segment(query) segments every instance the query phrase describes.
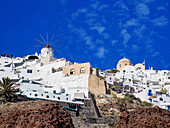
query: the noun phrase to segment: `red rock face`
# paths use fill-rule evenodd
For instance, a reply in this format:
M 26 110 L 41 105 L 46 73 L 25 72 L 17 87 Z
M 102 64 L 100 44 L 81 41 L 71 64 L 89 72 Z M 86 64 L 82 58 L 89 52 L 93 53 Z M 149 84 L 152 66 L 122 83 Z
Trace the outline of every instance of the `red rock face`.
M 69 111 L 64 108 L 57 103 L 56 102 L 44 101 L 28 101 L 26 102 L 16 103 L 14 104 L 3 106 L 0 107 L 0 128 L 3 127 L 7 127 L 15 128 L 13 127 L 22 128 L 30 128 L 34 127 L 38 128 L 42 128 L 46 127 L 51 128 L 74 128 L 73 124 L 72 123 L 72 119 L 71 119 Z
M 170 111 L 168 110 L 162 109 L 158 107 L 150 107 L 148 108 L 139 108 L 133 111 L 126 111 L 121 114 L 115 124 L 115 128 L 146 128 L 170 128 Z

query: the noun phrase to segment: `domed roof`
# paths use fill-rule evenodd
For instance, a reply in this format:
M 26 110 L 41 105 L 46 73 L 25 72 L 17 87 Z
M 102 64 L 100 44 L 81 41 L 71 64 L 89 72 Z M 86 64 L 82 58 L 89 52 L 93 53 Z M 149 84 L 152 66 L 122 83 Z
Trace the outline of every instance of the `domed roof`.
M 130 63 L 132 62 L 128 59 L 124 57 L 123 59 L 119 60 L 119 62 L 117 63 L 124 62 L 130 62 Z
M 134 66 L 136 67 L 140 67 L 145 66 L 143 64 L 139 63 Z

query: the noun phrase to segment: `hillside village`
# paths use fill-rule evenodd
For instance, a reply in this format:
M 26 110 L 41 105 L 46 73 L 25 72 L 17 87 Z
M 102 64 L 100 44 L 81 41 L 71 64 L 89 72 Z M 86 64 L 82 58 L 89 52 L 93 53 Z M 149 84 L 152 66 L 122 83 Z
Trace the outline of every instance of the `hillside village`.
M 33 104 L 38 103 L 43 104 L 47 101 L 55 101 L 63 107 L 70 111 L 71 120 L 69 119 L 69 126 L 84 128 L 89 127 L 96 127 L 100 128 L 105 127 L 112 127 L 115 123 L 117 119 L 119 124 L 119 118 L 124 111 L 133 111 L 142 108 L 145 112 L 149 106 L 157 106 L 164 109 L 167 109 L 167 115 L 170 108 L 170 71 L 166 70 L 154 70 L 153 67 L 146 69 L 145 66 L 145 62 L 133 65 L 129 59 L 123 58 L 118 61 L 116 69 L 107 70 L 103 71 L 97 68 L 93 68 L 89 62 L 81 63 L 74 63 L 64 58 L 54 58 L 53 48 L 47 43 L 41 50 L 40 54 L 36 53 L 22 57 L 15 57 L 11 55 L 1 54 L 0 59 L 0 79 L 8 78 L 14 82 L 17 90 L 18 97 L 13 98 L 13 102 L 29 100 L 28 102 L 21 102 L 20 106 L 27 106 L 26 108 L 30 106 L 29 104 Z M 1 125 L 5 126 L 11 123 L 3 115 L 1 118 L 8 122 Z M 23 125 L 20 122 L 13 124 L 13 126 Z M 0 104 L 3 104 L 3 97 L 0 97 Z M 138 115 L 138 119 L 143 119 L 142 115 Z M 18 111 L 26 111 L 20 107 Z M 159 111 L 158 109 L 153 107 L 154 111 Z M 33 100 L 37 100 L 38 102 L 30 102 Z M 12 104 L 11 103 L 10 107 L 17 106 Z M 152 116 L 147 118 L 153 118 Z M 149 122 L 147 124 L 149 127 Z M 28 110 L 28 112 L 32 110 Z
M 141 99 L 142 101 L 146 101 L 151 103 L 155 106 L 170 110 L 170 71 L 166 70 L 154 70 L 152 66 L 149 70 L 145 69 L 145 63 L 139 63 L 133 66 L 130 60 L 126 58 L 119 60 L 117 64 L 117 69 L 108 70 L 102 71 L 97 68 L 93 68 L 89 62 L 83 63 L 73 63 L 69 61 L 64 58 L 55 58 L 53 52 L 53 48 L 48 44 L 42 48 L 40 54 L 37 53 L 23 57 L 14 57 L 10 55 L 1 54 L 0 61 L 0 80 L 4 77 L 8 77 L 14 81 L 20 90 L 20 95 L 25 95 L 30 98 L 44 99 L 46 100 L 59 101 L 69 103 L 79 104 L 83 104 L 85 100 L 89 100 L 89 92 L 97 96 L 101 95 L 106 97 L 106 94 L 115 94 L 118 96 L 123 97 L 125 93 L 130 93 Z

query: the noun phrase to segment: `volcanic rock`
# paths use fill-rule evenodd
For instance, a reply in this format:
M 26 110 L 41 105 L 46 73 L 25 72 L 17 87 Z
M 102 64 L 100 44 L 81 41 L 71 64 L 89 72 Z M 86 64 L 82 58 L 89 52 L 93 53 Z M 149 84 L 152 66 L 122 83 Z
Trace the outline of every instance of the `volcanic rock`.
M 147 108 L 140 108 L 136 109 L 133 111 L 126 111 L 122 112 L 122 113 L 117 120 L 115 124 L 115 128 L 146 128 L 169 128 L 170 126 L 170 111 L 168 110 L 162 109 L 158 107 L 149 107 Z
M 58 102 L 44 101 L 28 101 L 24 102 L 14 103 L 7 105 L 1 105 L 0 108 L 0 127 L 13 128 L 17 127 L 18 128 L 33 128 L 31 127 L 42 128 L 46 127 L 51 128 L 74 128 L 73 124 L 72 123 L 72 119 L 71 119 L 69 111 L 64 108 L 57 103 Z

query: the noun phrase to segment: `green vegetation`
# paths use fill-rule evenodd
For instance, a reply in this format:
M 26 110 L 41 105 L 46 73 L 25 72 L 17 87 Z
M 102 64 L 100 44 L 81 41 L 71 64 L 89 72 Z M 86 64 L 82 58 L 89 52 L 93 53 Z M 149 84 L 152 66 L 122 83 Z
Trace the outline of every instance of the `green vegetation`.
M 125 96 L 124 99 L 131 103 L 133 103 L 133 99 L 131 97 L 127 96 Z
M 165 90 L 161 90 L 156 92 L 156 93 L 163 94 L 167 94 L 168 92 L 166 89 Z
M 3 102 L 6 102 L 4 103 L 11 101 L 12 98 L 17 96 L 16 92 L 19 92 L 19 89 L 15 89 L 14 84 L 12 81 L 12 79 L 11 81 L 8 77 L 6 78 L 2 78 L 2 80 L 0 82 L 0 97 L 2 98 Z
M 115 94 L 113 94 L 113 98 L 117 98 L 117 95 Z
M 102 111 L 108 111 L 106 108 Z
M 95 94 L 91 93 L 93 94 L 91 94 L 94 99 L 95 99 Z
M 81 120 L 85 120 L 85 117 L 81 117 Z
M 110 127 L 114 127 L 114 123 L 109 123 L 108 126 Z
M 142 102 L 140 98 L 136 98 L 138 102 L 139 100 L 140 104 Z
M 143 101 L 142 104 L 144 106 L 153 106 L 153 104 L 145 101 Z
M 132 94 L 126 93 L 124 98 L 126 98 L 124 99 L 131 103 L 133 103 L 133 100 L 138 100 L 140 102 L 141 102 L 140 99 L 138 99 Z

